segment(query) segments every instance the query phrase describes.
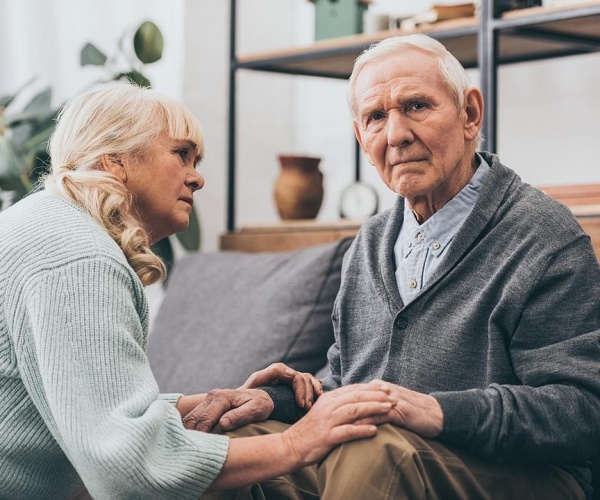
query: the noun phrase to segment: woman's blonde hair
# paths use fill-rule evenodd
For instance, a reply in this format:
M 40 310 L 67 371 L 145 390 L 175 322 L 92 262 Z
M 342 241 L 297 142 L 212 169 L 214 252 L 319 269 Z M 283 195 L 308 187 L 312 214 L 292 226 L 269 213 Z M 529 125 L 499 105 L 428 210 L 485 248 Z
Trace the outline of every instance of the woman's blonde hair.
M 112 161 L 127 157 L 142 168 L 151 142 L 164 133 L 174 140 L 189 140 L 198 146 L 197 156 L 203 156 L 202 135 L 198 121 L 190 111 L 181 104 L 150 89 L 123 82 L 113 82 L 95 86 L 68 102 L 59 113 L 55 130 L 49 142 L 49 151 L 51 158 L 51 171 L 44 181 L 45 188 L 57 195 L 67 198 L 83 208 L 104 228 L 122 249 L 129 263 L 145 286 L 165 278 L 166 270 L 164 263 L 150 248 L 149 235 L 137 217 L 133 208 L 132 195 L 121 180 L 103 169 L 102 160 L 106 154 Z

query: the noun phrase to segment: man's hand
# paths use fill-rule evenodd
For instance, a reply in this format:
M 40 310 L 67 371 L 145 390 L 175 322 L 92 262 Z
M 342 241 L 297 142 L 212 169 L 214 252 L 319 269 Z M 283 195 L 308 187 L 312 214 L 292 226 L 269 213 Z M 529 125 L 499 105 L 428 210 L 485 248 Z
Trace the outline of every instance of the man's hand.
M 378 380 L 371 383 L 378 383 L 389 390 L 390 397 L 397 401 L 396 403 L 387 414 L 377 417 L 377 423 L 392 423 L 396 425 L 412 431 L 426 438 L 435 438 L 442 432 L 444 419 L 442 409 L 436 399 L 426 394 L 416 392 L 388 382 Z
M 269 395 L 264 391 L 256 389 L 223 389 L 212 390 L 206 394 L 206 398 L 184 417 L 183 422 L 185 428 L 206 432 L 210 432 L 216 429 L 228 431 L 249 423 L 266 420 L 272 413 L 274 404 Z
M 289 367 L 283 363 L 273 363 L 268 367 L 252 374 L 240 388 L 253 388 L 262 386 L 275 385 L 281 383 L 292 386 L 298 406 L 307 410 L 311 408 L 313 403 L 323 392 L 322 383 L 310 373 L 299 372 Z

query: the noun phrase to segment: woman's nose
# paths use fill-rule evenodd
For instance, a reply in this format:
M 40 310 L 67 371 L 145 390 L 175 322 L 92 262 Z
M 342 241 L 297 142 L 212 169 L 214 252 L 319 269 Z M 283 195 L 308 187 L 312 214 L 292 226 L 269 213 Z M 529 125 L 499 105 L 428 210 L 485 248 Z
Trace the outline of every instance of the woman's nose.
M 192 171 L 186 179 L 186 184 L 192 188 L 192 192 L 202 189 L 204 187 L 205 181 L 202 175 L 195 170 Z

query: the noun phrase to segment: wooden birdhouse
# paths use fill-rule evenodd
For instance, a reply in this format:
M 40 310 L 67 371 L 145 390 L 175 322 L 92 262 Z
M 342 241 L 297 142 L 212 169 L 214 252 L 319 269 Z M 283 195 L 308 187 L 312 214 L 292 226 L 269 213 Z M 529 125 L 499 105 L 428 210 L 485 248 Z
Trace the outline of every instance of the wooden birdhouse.
M 367 8 L 371 0 L 308 0 L 315 4 L 315 39 L 318 40 L 352 35 L 362 33 L 363 29 L 363 15 Z

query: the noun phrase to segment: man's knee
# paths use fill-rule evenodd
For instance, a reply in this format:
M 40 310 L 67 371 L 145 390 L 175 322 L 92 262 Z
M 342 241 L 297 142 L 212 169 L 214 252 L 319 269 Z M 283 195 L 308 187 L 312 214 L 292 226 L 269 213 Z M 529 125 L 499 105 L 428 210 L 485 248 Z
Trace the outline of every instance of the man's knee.
M 378 456 L 378 460 L 384 459 L 391 464 L 395 465 L 404 458 L 409 458 L 413 457 L 419 453 L 418 441 L 424 440 L 410 431 L 395 426 L 391 424 L 380 425 L 377 433 L 375 437 L 348 442 L 337 447 L 327 456 L 323 462 L 337 460 L 339 463 L 342 456 L 344 461 L 350 460 L 355 463 L 359 463 L 363 462 L 367 464 L 373 463 L 373 457 L 375 451 Z
M 371 438 L 349 442 L 335 448 L 318 467 L 319 491 L 323 499 L 344 498 L 376 498 L 380 499 L 399 498 L 424 499 L 423 481 L 419 473 L 419 450 L 415 443 L 420 438 L 409 431 L 390 425 L 383 425 L 379 427 L 377 435 Z M 403 492 L 402 496 L 396 496 L 399 490 Z

